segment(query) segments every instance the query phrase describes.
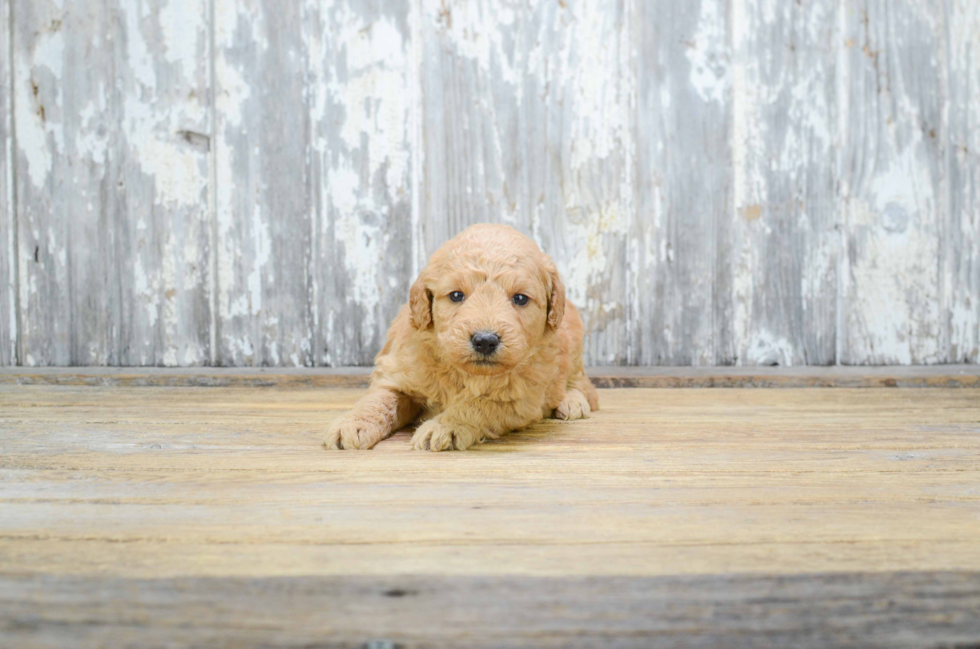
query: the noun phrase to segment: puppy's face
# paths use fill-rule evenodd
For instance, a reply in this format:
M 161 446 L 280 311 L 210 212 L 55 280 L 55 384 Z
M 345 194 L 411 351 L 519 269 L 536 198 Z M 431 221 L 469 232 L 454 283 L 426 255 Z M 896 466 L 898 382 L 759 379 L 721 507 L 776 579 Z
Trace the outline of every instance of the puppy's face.
M 477 242 L 452 249 L 448 254 L 436 254 L 412 288 L 412 306 L 413 322 L 418 329 L 431 332 L 443 360 L 471 374 L 494 375 L 503 373 L 520 364 L 543 339 L 559 326 L 564 308 L 564 290 L 553 263 L 534 246 L 534 254 L 492 255 L 481 249 Z

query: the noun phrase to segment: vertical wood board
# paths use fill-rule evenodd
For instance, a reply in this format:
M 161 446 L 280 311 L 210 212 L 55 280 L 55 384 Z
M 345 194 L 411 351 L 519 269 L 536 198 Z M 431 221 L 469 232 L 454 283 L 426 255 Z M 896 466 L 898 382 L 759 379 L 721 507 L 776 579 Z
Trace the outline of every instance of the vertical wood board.
M 623 0 L 570 0 L 566 2 L 533 3 L 524 23 L 524 54 L 519 131 L 519 162 L 523 177 L 524 217 L 529 230 L 545 251 L 553 257 L 565 281 L 568 298 L 580 309 L 586 332 L 584 355 L 588 364 L 619 364 L 627 362 L 630 344 L 627 325 L 630 283 L 628 242 L 633 216 L 631 167 L 634 155 L 631 129 L 634 89 L 628 22 L 631 5 Z
M 731 344 L 731 240 L 730 208 L 732 199 L 731 88 L 732 54 L 728 39 L 730 12 L 728 1 L 712 0 L 683 4 L 667 0 L 642 0 L 631 25 L 636 62 L 637 93 L 634 128 L 637 155 L 633 183 L 635 218 L 631 233 L 634 264 L 634 361 L 640 365 L 661 364 L 705 365 L 733 363 Z
M 940 237 L 946 212 L 946 186 L 944 102 L 946 98 L 945 33 L 943 5 L 931 0 L 848 0 L 843 6 L 844 42 L 840 73 L 849 90 L 840 115 L 842 154 L 839 182 L 845 222 L 841 298 L 843 311 L 840 363 L 849 364 L 912 364 L 945 362 L 947 355 L 941 305 L 940 269 L 943 264 Z
M 206 0 L 174 0 L 168 4 L 107 1 L 66 8 L 57 3 L 15 1 L 14 70 L 17 200 L 22 321 L 21 363 L 28 365 L 196 365 L 208 359 L 207 219 L 207 136 L 208 53 Z
M 949 194 L 948 219 L 944 240 L 946 265 L 944 279 L 945 296 L 943 316 L 948 319 L 949 335 L 949 363 L 980 363 L 980 4 L 969 0 L 950 0 L 947 4 L 946 26 L 949 42 L 949 117 L 947 150 Z
M 835 185 L 835 148 L 837 100 L 835 68 L 839 25 L 836 0 L 820 0 L 804 3 L 769 0 L 733 0 L 734 91 L 732 95 L 734 200 L 731 237 L 733 273 L 732 324 L 737 363 L 751 365 L 828 365 L 836 361 L 837 277 L 840 236 L 837 228 L 838 204 Z
M 118 286 L 108 269 L 114 265 L 114 199 L 118 187 L 111 174 L 109 151 L 117 135 L 112 113 L 114 107 L 112 67 L 115 33 L 106 3 L 89 3 L 70 13 L 53 0 L 14 0 L 14 94 L 16 137 L 15 165 L 19 248 L 19 288 L 22 313 L 21 362 L 25 365 L 98 365 L 111 363 L 116 346 L 114 322 L 118 322 Z
M 313 261 L 311 265 L 314 327 L 313 362 L 328 366 L 369 365 L 384 342 L 388 327 L 407 297 L 412 278 L 412 173 L 409 71 L 411 50 L 408 3 L 368 1 L 334 3 L 310 0 L 304 20 L 305 44 L 310 62 L 308 95 L 311 114 L 310 172 L 313 191 Z
M 268 366 L 313 364 L 312 333 L 314 300 L 310 278 L 312 260 L 312 188 L 308 160 L 310 125 L 306 93 L 308 62 L 304 44 L 303 8 L 297 3 L 282 3 L 271 0 L 214 0 L 215 32 L 216 151 L 217 361 L 220 365 Z
M 0 3 L 0 142 L 4 143 L 0 156 L 0 252 L 0 339 L 0 366 L 8 366 L 17 364 L 18 317 L 16 269 L 17 249 L 15 214 L 13 207 L 13 143 L 11 93 L 10 27 L 11 7 L 10 0 Z
M 119 285 L 118 364 L 125 365 L 199 366 L 210 363 L 210 288 L 209 211 L 210 87 L 209 0 L 169 0 L 165 3 L 142 0 L 138 2 L 120 2 L 112 17 L 120 34 L 114 66 L 115 113 L 119 124 L 119 137 L 112 154 L 118 161 L 114 166 L 117 182 L 114 233 L 116 244 L 115 267 L 109 271 Z

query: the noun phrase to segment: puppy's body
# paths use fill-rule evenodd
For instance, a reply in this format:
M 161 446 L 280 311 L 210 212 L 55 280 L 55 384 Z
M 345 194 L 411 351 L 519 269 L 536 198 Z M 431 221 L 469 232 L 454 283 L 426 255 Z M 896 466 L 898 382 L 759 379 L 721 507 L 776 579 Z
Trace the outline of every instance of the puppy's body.
M 377 357 L 369 391 L 348 414 L 331 424 L 326 443 L 327 448 L 370 448 L 406 424 L 422 419 L 412 442 L 417 449 L 441 450 L 464 449 L 484 439 L 494 439 L 550 416 L 568 420 L 583 418 L 598 407 L 597 394 L 585 374 L 582 359 L 583 325 L 575 307 L 565 302 L 564 287 L 553 264 L 529 238 L 506 226 L 480 225 L 471 227 L 438 249 L 411 289 L 411 302 L 402 309 L 390 328 L 386 344 Z

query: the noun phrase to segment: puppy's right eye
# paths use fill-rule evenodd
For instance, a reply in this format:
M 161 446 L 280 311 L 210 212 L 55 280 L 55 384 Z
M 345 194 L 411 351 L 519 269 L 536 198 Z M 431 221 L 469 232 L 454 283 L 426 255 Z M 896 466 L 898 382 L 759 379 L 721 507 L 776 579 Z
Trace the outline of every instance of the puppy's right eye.
M 455 291 L 449 294 L 450 300 L 454 302 L 461 302 L 465 299 L 465 295 L 459 291 Z

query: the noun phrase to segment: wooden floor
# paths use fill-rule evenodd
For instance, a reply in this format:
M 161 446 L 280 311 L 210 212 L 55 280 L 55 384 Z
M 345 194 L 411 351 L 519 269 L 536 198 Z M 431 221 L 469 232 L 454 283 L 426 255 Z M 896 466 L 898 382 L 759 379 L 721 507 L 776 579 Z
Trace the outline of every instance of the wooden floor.
M 0 647 L 177 646 L 432 647 L 565 646 L 980 646 L 980 537 L 980 389 L 610 389 L 599 392 L 603 409 L 586 422 L 546 423 L 463 453 L 430 454 L 409 450 L 409 433 L 400 433 L 371 452 L 327 452 L 319 445 L 328 421 L 353 404 L 360 389 L 116 387 L 0 385 Z

